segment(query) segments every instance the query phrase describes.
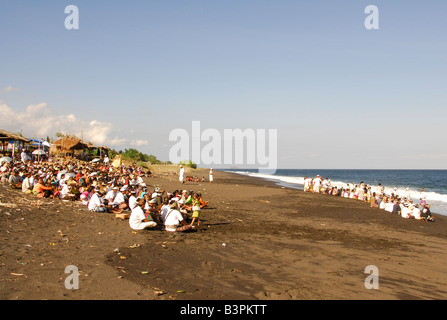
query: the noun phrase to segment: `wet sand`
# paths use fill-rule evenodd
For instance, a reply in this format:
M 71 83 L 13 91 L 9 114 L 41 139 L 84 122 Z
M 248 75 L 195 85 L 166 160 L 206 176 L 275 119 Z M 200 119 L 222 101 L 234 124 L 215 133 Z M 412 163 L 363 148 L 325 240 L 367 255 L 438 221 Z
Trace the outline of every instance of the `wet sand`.
M 181 186 L 175 173 L 156 169 L 153 177 L 146 180 L 151 189 L 158 186 L 166 190 L 184 189 L 202 192 L 211 207 L 201 211 L 202 222 L 198 232 L 172 235 L 162 230 L 131 231 L 127 220 L 116 219 L 113 214 L 90 212 L 78 202 L 42 199 L 0 186 L 0 202 L 18 204 L 16 208 L 0 206 L 0 300 L 51 299 L 56 300 L 366 300 L 447 299 L 447 293 L 447 230 L 445 217 L 437 215 L 435 223 L 403 219 L 379 209 L 373 209 L 363 202 L 285 188 L 268 181 L 215 170 L 214 184 L 189 182 Z M 78 290 L 65 289 L 65 268 L 70 265 L 76 266 L 80 273 Z M 365 289 L 365 268 L 370 265 L 377 266 L 379 289 Z M 193 174 L 207 177 L 207 172 L 197 169 Z

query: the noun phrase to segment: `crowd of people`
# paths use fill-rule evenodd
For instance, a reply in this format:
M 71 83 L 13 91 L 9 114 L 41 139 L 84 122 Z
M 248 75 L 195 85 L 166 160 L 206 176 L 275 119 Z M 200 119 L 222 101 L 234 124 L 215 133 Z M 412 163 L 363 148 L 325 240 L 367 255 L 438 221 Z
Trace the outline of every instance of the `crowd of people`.
M 201 194 L 190 190 L 176 190 L 168 192 L 157 187 L 152 189 L 144 182 L 144 178 L 150 176 L 150 171 L 144 171 L 142 167 L 135 165 L 123 165 L 116 168 L 106 159 L 96 162 L 84 162 L 77 160 L 40 161 L 36 162 L 29 159 L 0 163 L 1 183 L 14 189 L 19 189 L 26 194 L 32 194 L 40 198 L 46 198 L 59 199 L 63 201 L 78 201 L 87 207 L 90 211 L 116 214 L 128 218 L 130 227 L 135 230 L 159 227 L 171 232 L 183 232 L 195 230 L 200 224 L 200 211 L 208 206 L 208 202 L 204 201 Z
M 318 175 L 312 178 L 306 176 L 304 179 L 304 191 L 307 192 L 319 193 L 346 198 L 355 199 L 369 203 L 371 207 L 382 209 L 386 211 L 400 216 L 404 218 L 434 222 L 435 220 L 430 210 L 430 204 L 427 203 L 427 196 L 423 187 L 419 195 L 419 201 L 415 203 L 411 196 L 409 188 L 406 188 L 405 194 L 399 194 L 397 188 L 387 189 L 379 183 L 377 186 L 366 185 L 363 181 L 359 183 L 349 183 L 343 186 L 339 186 L 333 185 L 332 181 L 328 178 L 324 178 Z

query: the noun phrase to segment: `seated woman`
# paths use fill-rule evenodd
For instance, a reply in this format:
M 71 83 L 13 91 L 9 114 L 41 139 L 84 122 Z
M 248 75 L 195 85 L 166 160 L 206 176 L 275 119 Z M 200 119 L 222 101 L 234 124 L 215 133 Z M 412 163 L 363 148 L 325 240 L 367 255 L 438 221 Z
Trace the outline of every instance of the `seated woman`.
M 9 177 L 8 181 L 12 189 L 22 189 L 22 180 L 20 176 L 18 174 L 16 170 L 12 170 Z

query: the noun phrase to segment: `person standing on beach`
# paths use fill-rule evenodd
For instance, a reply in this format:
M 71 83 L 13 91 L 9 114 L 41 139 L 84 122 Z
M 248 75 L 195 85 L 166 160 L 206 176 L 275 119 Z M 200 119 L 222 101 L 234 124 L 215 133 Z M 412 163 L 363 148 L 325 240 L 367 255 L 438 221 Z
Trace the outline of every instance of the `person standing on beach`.
M 318 175 L 314 178 L 313 185 L 313 192 L 315 193 L 319 193 L 320 191 L 321 179 L 319 175 Z
M 197 219 L 197 227 L 199 227 L 200 223 L 200 216 L 201 204 L 197 193 L 196 192 L 193 196 L 192 210 L 193 212 L 192 218 L 192 222 L 190 224 L 192 227 Z
M 404 197 L 406 200 L 411 200 L 411 194 L 409 189 L 407 186 Z
M 213 169 L 211 168 L 209 172 L 209 182 L 212 183 L 213 181 Z
M 184 165 L 180 165 L 179 181 L 183 184 L 184 184 L 185 180 L 185 170 L 183 166 Z
M 310 190 L 310 186 L 311 182 L 309 178 L 306 175 L 304 178 L 304 192 L 308 192 Z
M 420 198 L 420 205 L 422 206 L 426 205 L 426 194 L 424 188 L 421 189 Z

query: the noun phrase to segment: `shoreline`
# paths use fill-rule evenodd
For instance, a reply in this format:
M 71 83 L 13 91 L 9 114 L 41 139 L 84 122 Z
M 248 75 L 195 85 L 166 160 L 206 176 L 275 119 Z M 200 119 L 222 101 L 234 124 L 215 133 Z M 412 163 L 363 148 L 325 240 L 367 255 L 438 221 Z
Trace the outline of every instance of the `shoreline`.
M 147 180 L 151 188 L 162 187 L 167 190 L 180 189 L 201 191 L 211 208 L 202 211 L 203 222 L 199 232 L 172 235 L 160 230 L 131 231 L 127 220 L 116 219 L 110 214 L 92 213 L 78 204 L 59 201 L 41 200 L 41 206 L 33 206 L 36 197 L 1 188 L 0 197 L 19 196 L 28 201 L 20 203 L 20 211 L 0 208 L 0 229 L 9 231 L 0 237 L 0 298 L 6 300 L 50 299 L 75 300 L 81 299 L 134 300 L 359 300 L 447 299 L 445 268 L 447 237 L 446 218 L 437 216 L 437 222 L 409 221 L 351 199 L 332 197 L 279 186 L 272 182 L 215 169 L 215 180 L 212 184 L 189 182 L 181 185 L 174 173 L 153 171 L 154 177 Z M 81 271 L 80 290 L 67 290 L 64 286 L 66 265 L 77 265 Z M 380 273 L 380 290 L 365 289 L 365 267 L 369 265 L 376 265 Z
M 229 169 L 225 169 L 221 171 L 243 175 L 249 177 L 254 177 L 277 183 L 277 185 L 299 190 L 304 190 L 304 182 L 302 183 L 294 181 L 286 181 L 289 180 L 298 179 L 303 177 L 294 176 L 270 175 L 263 175 L 257 176 L 258 172 L 242 171 L 244 170 L 233 171 Z M 439 215 L 447 217 L 447 209 L 441 207 L 445 207 L 445 202 L 441 200 L 436 200 L 432 199 L 428 202 L 431 204 L 431 211 L 434 215 L 439 216 Z M 333 181 L 333 184 L 337 186 L 346 185 L 346 182 L 337 181 Z M 332 171 L 336 171 L 337 169 L 325 169 L 321 170 L 317 169 L 311 169 L 314 170 L 318 170 L 318 172 L 326 170 Z M 438 193 L 434 193 L 436 196 L 447 197 L 447 195 Z M 417 196 L 416 198 L 413 193 L 412 201 L 417 201 Z M 447 171 L 445 170 L 428 170 L 431 171 Z M 402 169 L 402 171 L 413 171 L 415 170 L 410 170 Z M 370 171 L 374 171 L 374 169 L 364 169 Z M 386 188 L 391 189 L 391 186 L 385 186 Z M 296 170 L 294 169 L 283 169 L 286 170 Z M 434 192 L 428 192 L 428 194 L 432 194 Z M 347 171 L 344 169 L 340 169 L 338 170 Z M 397 170 L 388 169 L 394 171 L 399 171 Z M 427 171 L 425 170 L 416 170 L 419 171 Z M 377 169 L 382 171 L 385 169 Z M 296 169 L 299 170 L 305 170 L 303 169 Z M 353 171 L 357 171 L 354 168 Z M 441 210 L 439 211 L 433 211 L 435 210 Z

